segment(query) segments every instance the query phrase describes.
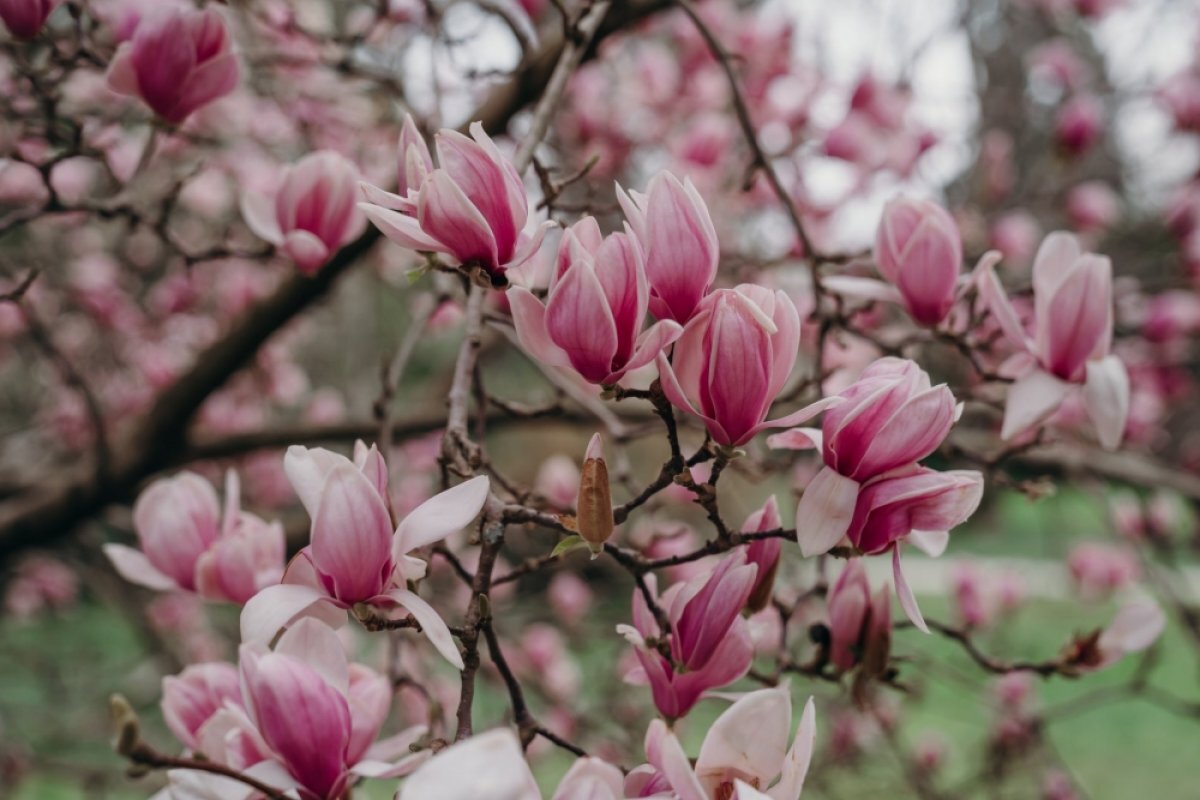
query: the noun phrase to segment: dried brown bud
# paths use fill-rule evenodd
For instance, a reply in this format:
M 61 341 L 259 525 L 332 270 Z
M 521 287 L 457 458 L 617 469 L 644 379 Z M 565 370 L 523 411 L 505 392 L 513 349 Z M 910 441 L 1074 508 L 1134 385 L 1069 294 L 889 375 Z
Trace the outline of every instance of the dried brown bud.
M 611 498 L 611 490 L 600 434 L 595 434 L 589 443 L 582 468 L 577 504 L 577 530 L 595 556 L 602 551 L 603 545 L 610 537 L 614 529 L 614 519 Z

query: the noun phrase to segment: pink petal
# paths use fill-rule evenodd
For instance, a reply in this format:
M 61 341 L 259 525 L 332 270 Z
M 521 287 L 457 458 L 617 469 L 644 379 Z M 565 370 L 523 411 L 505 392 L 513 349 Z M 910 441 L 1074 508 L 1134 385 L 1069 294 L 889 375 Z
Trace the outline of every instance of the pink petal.
M 296 229 L 287 233 L 281 248 L 286 255 L 293 260 L 301 272 L 311 275 L 318 271 L 328 260 L 330 253 L 324 242 L 311 232 L 304 230 Z
M 849 529 L 853 517 L 860 486 L 856 481 L 841 475 L 828 467 L 823 467 L 806 488 L 797 506 L 796 521 L 798 541 L 803 557 L 810 557 L 825 553 L 841 541 Z
M 518 341 L 525 352 L 533 359 L 547 366 L 563 368 L 570 367 L 570 361 L 566 353 L 551 340 L 546 329 L 546 309 L 542 302 L 526 288 L 515 285 L 506 292 Z
M 696 776 L 710 793 L 728 774 L 737 774 L 746 779 L 754 779 L 759 786 L 766 786 L 777 776 L 786 753 L 791 726 L 791 700 L 788 688 L 784 686 L 759 690 L 745 695 L 726 710 L 713 722 L 705 736 L 695 766 Z
M 528 765 L 524 759 L 520 743 L 513 731 L 506 728 L 499 728 L 476 735 L 445 748 L 410 775 L 400 787 L 396 800 L 480 800 L 540 800 L 540 794 Z
M 559 279 L 547 303 L 545 319 L 548 336 L 568 355 L 576 371 L 591 383 L 600 383 L 611 372 L 618 345 L 618 332 L 605 292 L 591 264 L 582 259 L 571 266 Z
M 314 565 L 321 574 L 332 581 L 337 599 L 349 603 L 363 601 L 379 593 L 383 587 L 381 575 L 390 562 L 392 539 L 391 519 L 384 502 L 371 482 L 352 464 L 346 462 L 337 465 L 326 475 L 311 533 L 311 556 Z
M 977 276 L 980 300 L 988 307 L 1005 336 L 1015 345 L 1023 350 L 1032 350 L 1033 346 L 994 269 L 994 261 L 983 265 L 983 267 Z
M 896 287 L 888 283 L 871 278 L 835 275 L 824 277 L 821 285 L 826 289 L 844 297 L 861 300 L 894 303 L 898 305 L 903 305 L 903 297 Z
M 127 581 L 157 591 L 169 591 L 181 589 L 177 583 L 154 567 L 141 551 L 123 545 L 110 543 L 103 545 L 102 550 L 109 559 L 118 573 Z
M 914 595 L 903 574 L 900 555 L 900 547 L 897 543 L 893 548 L 893 572 L 897 595 L 901 606 L 909 620 L 921 631 L 928 634 L 929 630 L 922 616 Z
M 662 735 L 659 743 L 661 763 L 660 768 L 680 800 L 707 800 L 706 794 L 678 740 L 673 732 L 668 729 Z M 652 720 L 651 726 L 664 725 L 660 719 Z
M 1124 435 L 1130 404 L 1130 386 L 1128 373 L 1123 362 L 1115 355 L 1110 355 L 1103 359 L 1087 362 L 1084 395 L 1087 410 L 1096 428 L 1099 440 L 1105 449 L 1114 450 L 1119 446 Z
M 116 93 L 129 96 L 137 96 L 139 92 L 137 77 L 132 58 L 132 42 L 124 42 L 118 48 L 109 65 L 106 77 L 108 88 Z
M 1009 389 L 1001 433 L 1001 439 L 1009 440 L 1039 423 L 1058 409 L 1065 398 L 1069 388 L 1068 384 L 1044 371 L 1037 369 L 1014 382 Z
M 367 203 L 359 203 L 358 207 L 375 226 L 390 240 L 404 247 L 422 252 L 451 253 L 451 248 L 424 231 L 422 227 L 414 217 L 389 209 Z
M 816 722 L 814 702 L 811 696 L 807 701 L 792 746 L 783 765 L 782 776 L 778 784 L 769 791 L 769 796 L 774 800 L 799 800 L 811 761 L 815 746 L 816 732 Z
M 348 662 L 342 643 L 334 629 L 315 618 L 301 618 L 284 631 L 274 648 L 274 652 L 302 661 L 325 679 L 328 684 L 344 696 L 349 693 L 349 679 Z
M 265 588 L 248 601 L 242 610 L 240 622 L 241 638 L 243 642 L 271 642 L 279 632 L 298 618 L 312 616 L 333 627 L 340 627 L 346 620 L 344 607 L 340 607 L 327 595 L 312 587 L 292 584 L 282 584 Z
M 624 778 L 620 769 L 598 758 L 592 757 L 581 757 L 575 761 L 558 786 L 551 800 L 624 800 Z
M 683 329 L 678 323 L 670 320 L 664 320 L 656 323 L 646 330 L 638 337 L 632 354 L 621 371 L 630 372 L 640 368 L 654 360 L 660 352 L 679 338 L 682 333 Z
M 395 589 L 388 593 L 387 597 L 407 609 L 421 626 L 422 631 L 442 656 L 459 670 L 463 669 L 464 665 L 449 628 L 435 609 L 412 591 L 405 589 Z
M 782 449 L 801 450 L 816 449 L 822 449 L 823 433 L 821 429 L 813 428 L 798 427 L 769 436 L 766 441 L 768 447 L 774 449 Z
M 673 405 L 703 420 L 710 430 L 715 430 L 726 436 L 720 424 L 715 420 L 698 411 L 685 394 L 673 369 L 665 354 L 661 350 L 656 359 L 662 388 L 664 393 Z
M 487 219 L 449 175 L 441 169 L 433 171 L 422 187 L 418 199 L 418 220 L 423 231 L 441 244 L 461 263 L 477 262 L 492 269 L 498 266 L 497 243 Z
M 431 497 L 416 508 L 401 522 L 396 531 L 393 552 L 398 556 L 438 541 L 466 526 L 478 515 L 487 499 L 491 484 L 486 476 L 478 476 Z
M 837 396 L 829 396 L 782 417 L 762 422 L 754 427 L 753 434 L 772 428 L 798 426 L 827 410 L 843 404 L 844 398 Z

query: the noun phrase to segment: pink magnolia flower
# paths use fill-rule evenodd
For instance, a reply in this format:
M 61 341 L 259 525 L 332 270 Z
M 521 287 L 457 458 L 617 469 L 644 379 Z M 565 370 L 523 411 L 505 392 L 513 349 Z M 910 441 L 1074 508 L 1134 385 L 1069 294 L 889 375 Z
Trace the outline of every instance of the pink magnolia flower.
M 827 600 L 827 608 L 830 637 L 830 662 L 841 672 L 849 671 L 862 660 L 874 639 L 885 644 L 891 633 L 890 590 L 886 585 L 872 598 L 866 572 L 861 560 L 855 559 L 848 562 L 830 591 Z
M 661 172 L 651 180 L 646 194 L 617 188 L 617 197 L 633 230 L 645 253 L 645 269 L 649 287 L 649 307 L 656 317 L 683 324 L 692 318 L 716 277 L 719 255 L 719 246 L 715 229 L 705 203 L 689 180 L 682 183 L 670 172 Z
M 421 134 L 411 114 L 406 114 L 399 139 L 398 148 L 397 191 L 398 196 L 406 197 L 412 192 L 418 192 L 425 179 L 434 169 L 433 159 L 425 139 Z
M 200 733 L 205 724 L 229 701 L 241 708 L 241 691 L 237 669 L 233 665 L 221 662 L 211 662 L 187 666 L 178 676 L 168 676 L 163 679 L 161 706 L 165 724 L 183 745 L 192 750 L 201 750 Z
M 835 545 L 849 529 L 859 491 L 870 480 L 912 465 L 934 452 L 950 432 L 959 410 L 947 385 L 932 386 L 928 375 L 912 360 L 889 357 L 877 360 L 861 373 L 860 379 L 838 395 L 844 401 L 826 413 L 821 431 L 802 427 L 770 437 L 769 446 L 793 449 L 820 448 L 825 465 L 805 490 L 797 509 L 801 550 L 806 557 L 822 553 Z
M 239 78 L 239 68 L 224 21 L 214 9 L 195 11 L 169 9 L 141 19 L 131 41 L 122 43 L 109 66 L 107 79 L 109 88 L 120 94 L 139 97 L 160 117 L 172 124 L 179 124 L 199 108 L 234 91 Z
M 1103 130 L 1104 120 L 1104 110 L 1098 99 L 1089 94 L 1077 94 L 1069 100 L 1060 108 L 1054 124 L 1054 132 L 1060 148 L 1068 154 L 1074 156 L 1079 156 L 1091 149 L 1099 139 Z
M 663 634 L 645 598 L 636 590 L 633 597 L 633 626 L 619 625 L 618 630 L 634 647 L 642 669 L 630 679 L 649 683 L 655 705 L 663 716 L 673 720 L 685 716 L 706 691 L 726 685 L 740 678 L 749 668 L 753 655 L 753 647 L 745 620 L 740 615 L 753 587 L 757 573 L 756 565 L 746 563 L 745 551 L 739 549 L 722 560 L 712 572 L 700 575 L 685 583 L 677 583 L 665 592 L 657 604 L 667 615 L 672 630 L 667 635 L 670 657 L 647 644 L 647 639 L 661 639 Z M 648 575 L 651 594 L 656 592 L 654 576 Z
M 105 544 L 103 550 L 118 572 L 128 581 L 154 590 L 195 592 L 208 599 L 245 603 L 260 589 L 278 581 L 283 572 L 285 541 L 283 527 L 277 522 L 268 523 L 254 515 L 240 510 L 240 485 L 235 471 L 226 473 L 225 507 L 222 512 L 216 492 L 206 480 L 190 471 L 155 481 L 138 497 L 133 510 L 134 525 L 142 550 L 118 544 Z
M 1074 228 L 1084 232 L 1105 231 L 1119 220 L 1121 212 L 1120 198 L 1108 184 L 1102 181 L 1087 181 L 1072 188 L 1068 193 L 1066 199 L 1066 212 Z
M 0 18 L 14 38 L 30 40 L 36 37 L 44 25 L 47 19 L 57 6 L 61 0 L 0 0 Z
M 734 447 L 742 445 L 764 429 L 797 425 L 841 401 L 828 397 L 779 419 L 764 421 L 790 374 L 797 356 L 800 334 L 800 316 L 786 293 L 744 283 L 733 289 L 720 289 L 708 296 L 684 329 L 675 346 L 672 364 L 662 352 L 657 358 L 662 388 L 673 405 L 703 420 L 712 438 L 721 445 Z
M 947 211 L 935 203 L 901 196 L 890 201 L 885 207 L 875 240 L 875 259 L 877 267 L 888 283 L 850 276 L 831 276 L 826 283 L 829 288 L 843 294 L 902 304 L 915 321 L 925 326 L 935 326 L 946 317 L 961 293 L 960 268 L 962 260 L 962 244 L 956 223 Z
M 362 233 L 366 220 L 356 207 L 356 192 L 359 175 L 357 167 L 346 158 L 332 151 L 320 151 L 308 155 L 286 170 L 279 189 L 273 199 L 257 192 L 245 192 L 242 198 L 242 216 L 256 235 L 282 249 L 305 274 L 312 274 L 323 266 L 333 252 Z
M 821 431 L 799 428 L 771 437 L 769 446 L 793 449 L 821 448 L 824 466 L 807 486 L 796 509 L 798 540 L 805 557 L 825 553 L 846 536 L 854 547 L 868 555 L 892 550 L 896 590 L 904 610 L 920 629 L 925 626 L 900 568 L 899 542 L 907 540 L 934 556 L 945 550 L 949 530 L 965 521 L 975 511 L 982 496 L 982 475 L 971 471 L 937 472 L 917 466 L 917 462 L 934 452 L 948 434 L 960 411 L 946 385 L 932 386 L 928 375 L 910 360 L 887 357 L 872 363 L 856 382 L 838 396 L 845 401 L 826 414 Z
M 528 195 L 517 171 L 477 122 L 470 125 L 471 139 L 451 129 L 443 129 L 435 138 L 439 167 L 429 170 L 428 152 L 420 144 L 414 127 L 400 139 L 404 152 L 402 195 L 390 193 L 368 184 L 361 184 L 367 200 L 359 206 L 386 237 L 405 247 L 422 252 L 445 253 L 464 266 L 478 266 L 487 272 L 494 284 L 503 285 L 506 270 L 522 265 L 538 250 L 549 222 L 537 227 L 531 235 L 524 232 L 529 216 Z
M 752 613 L 760 611 L 770 603 L 782 549 L 783 540 L 779 537 L 755 539 L 746 546 L 747 562 L 757 566 L 757 575 L 747 602 L 747 609 Z M 776 499 L 772 494 L 762 507 L 748 516 L 742 527 L 742 532 L 747 533 L 774 531 L 783 528 Z
M 1126 549 L 1096 542 L 1084 542 L 1072 548 L 1067 559 L 1067 566 L 1072 578 L 1084 596 L 1094 598 L 1107 596 L 1135 582 L 1140 576 L 1139 564 L 1135 554 Z
M 653 720 L 647 731 L 645 746 L 648 763 L 632 770 L 625 780 L 625 794 L 631 797 L 669 796 L 683 800 L 720 800 L 724 798 L 742 798 L 746 800 L 799 800 L 811 761 L 816 737 L 815 709 L 811 697 L 807 702 L 790 748 L 788 742 L 791 734 L 792 706 L 789 686 L 785 685 L 744 694 L 716 719 L 706 734 L 694 765 L 690 762 L 675 733 L 660 719 Z
M 339 797 L 357 777 L 398 777 L 414 769 L 426 756 L 407 752 L 408 746 L 425 733 L 423 728 L 410 729 L 372 748 L 389 711 L 392 697 L 389 680 L 363 666 L 349 663 L 335 631 L 318 620 L 305 618 L 286 630 L 272 652 L 260 644 L 244 644 L 239 651 L 239 668 L 245 713 L 269 750 L 263 755 L 285 769 L 289 783 L 270 782 L 281 789 L 297 789 L 302 799 L 323 800 Z M 380 757 L 400 755 L 393 763 Z
M 1057 410 L 1073 387 L 1082 386 L 1084 403 L 1102 444 L 1106 449 L 1115 449 L 1121 441 L 1129 411 L 1130 391 L 1129 377 L 1123 362 L 1111 352 L 1113 316 L 1111 263 L 1107 257 L 1083 252 L 1076 237 L 1060 232 L 1049 235 L 1039 249 L 1033 268 L 1034 308 L 1034 335 L 1030 338 L 1007 297 L 994 270 L 988 264 L 978 275 L 980 293 L 1007 338 L 1019 349 L 1003 368 L 1017 378 L 1010 389 L 1000 436 L 1008 440 L 1034 427 Z
M 669 319 L 658 322 L 642 332 L 649 298 L 640 245 L 628 232 L 602 237 L 594 217 L 585 217 L 562 234 L 556 267 L 545 305 L 524 287 L 511 287 L 507 293 L 519 342 L 530 355 L 547 365 L 572 368 L 589 382 L 606 385 L 617 384 L 627 373 L 651 363 L 662 349 L 679 338 L 682 327 Z
M 425 576 L 426 564 L 408 553 L 431 544 L 464 527 L 479 513 L 489 493 L 489 480 L 482 475 L 439 494 L 422 503 L 395 527 L 391 522 L 387 467 L 377 449 L 357 442 L 354 461 L 323 449 L 292 446 L 283 460 L 286 473 L 311 518 L 311 542 L 290 563 L 281 584 L 268 587 L 253 598 L 242 611 L 241 626 L 243 642 L 266 642 L 301 617 L 314 616 L 334 626 L 345 621 L 345 611 L 360 603 L 386 610 L 403 607 L 417 620 L 428 639 L 445 658 L 461 670 L 463 663 L 446 624 L 431 605 L 406 585 Z

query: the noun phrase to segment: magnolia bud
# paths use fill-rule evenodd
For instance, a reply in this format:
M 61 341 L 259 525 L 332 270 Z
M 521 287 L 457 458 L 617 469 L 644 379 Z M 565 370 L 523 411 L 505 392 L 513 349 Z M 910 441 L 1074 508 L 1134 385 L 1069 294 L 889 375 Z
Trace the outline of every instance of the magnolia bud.
M 603 457 L 602 441 L 598 432 L 590 440 L 582 467 L 577 506 L 577 521 L 578 533 L 586 542 L 593 555 L 598 555 L 613 531 L 614 525 L 610 486 L 606 463 Z
M 119 755 L 130 756 L 140 742 L 140 727 L 138 717 L 126 698 L 119 694 L 112 694 L 110 698 L 110 709 L 116 731 L 116 738 L 114 742 L 114 749 Z

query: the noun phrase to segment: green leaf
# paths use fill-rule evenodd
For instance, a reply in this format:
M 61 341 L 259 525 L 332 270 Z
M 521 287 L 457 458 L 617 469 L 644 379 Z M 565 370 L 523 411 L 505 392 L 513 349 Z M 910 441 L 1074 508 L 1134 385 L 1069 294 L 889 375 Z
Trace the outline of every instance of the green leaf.
M 587 547 L 587 543 L 580 535 L 573 535 L 564 538 L 558 542 L 551 554 L 552 557 L 559 557 L 575 550 Z

